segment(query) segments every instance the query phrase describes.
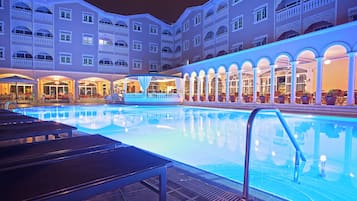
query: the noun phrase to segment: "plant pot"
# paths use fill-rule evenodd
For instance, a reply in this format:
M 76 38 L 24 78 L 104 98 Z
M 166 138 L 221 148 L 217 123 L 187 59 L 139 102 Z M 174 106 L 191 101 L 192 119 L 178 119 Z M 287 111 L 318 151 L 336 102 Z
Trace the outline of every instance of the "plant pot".
M 304 96 L 301 96 L 301 103 L 304 104 L 309 104 L 309 101 L 310 97 L 306 95 L 302 95 Z
M 259 98 L 261 103 L 265 103 L 265 96 L 259 96 Z
M 283 95 L 279 95 L 278 98 L 278 103 L 283 104 L 285 103 L 285 96 Z
M 235 102 L 235 96 L 232 96 L 231 94 L 230 98 L 230 102 Z
M 326 95 L 325 101 L 326 99 L 326 104 L 329 105 L 335 105 L 336 101 L 336 96 L 332 96 L 328 95 L 327 97 Z
M 248 95 L 244 95 L 243 98 L 245 103 L 249 102 L 249 96 Z

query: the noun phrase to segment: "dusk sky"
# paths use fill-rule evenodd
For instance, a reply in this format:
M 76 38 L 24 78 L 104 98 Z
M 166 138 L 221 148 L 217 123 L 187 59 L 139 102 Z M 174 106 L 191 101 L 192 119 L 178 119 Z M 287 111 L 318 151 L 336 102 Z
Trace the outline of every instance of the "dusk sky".
M 85 0 L 88 2 L 104 10 L 105 11 L 124 15 L 137 14 L 149 13 L 154 16 L 162 20 L 167 23 L 171 23 L 175 22 L 182 13 L 183 13 L 186 8 L 194 6 L 201 5 L 207 2 L 209 0 L 129 0 Z

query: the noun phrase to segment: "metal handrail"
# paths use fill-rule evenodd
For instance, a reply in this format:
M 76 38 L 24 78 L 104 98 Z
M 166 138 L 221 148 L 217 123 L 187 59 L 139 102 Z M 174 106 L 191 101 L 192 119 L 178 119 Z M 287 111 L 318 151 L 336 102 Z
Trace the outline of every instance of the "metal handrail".
M 279 109 L 278 109 L 257 108 L 253 110 L 248 119 L 246 133 L 246 141 L 245 156 L 244 177 L 243 189 L 241 201 L 245 201 L 248 200 L 249 178 L 249 160 L 250 156 L 251 136 L 252 128 L 255 117 L 260 111 L 273 112 L 276 114 L 286 132 L 296 151 L 295 157 L 294 182 L 298 182 L 299 177 L 299 173 L 300 159 L 306 163 L 306 159 L 301 150 L 293 135 L 288 126 Z

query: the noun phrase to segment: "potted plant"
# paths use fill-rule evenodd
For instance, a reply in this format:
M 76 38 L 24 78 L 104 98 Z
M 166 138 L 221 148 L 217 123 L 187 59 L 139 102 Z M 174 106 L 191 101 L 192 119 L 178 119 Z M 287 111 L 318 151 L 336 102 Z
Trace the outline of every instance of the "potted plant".
M 335 90 L 331 90 L 326 94 L 325 98 L 327 106 L 328 105 L 335 105 L 336 101 L 336 95 L 334 91 Z
M 304 104 L 309 104 L 310 101 L 310 97 L 308 92 L 305 92 L 301 97 L 301 103 Z
M 284 94 L 280 94 L 278 97 L 278 103 L 283 104 L 285 103 L 285 95 Z
M 244 96 L 243 94 L 243 98 L 245 103 L 249 102 L 249 97 L 246 93 Z
M 259 98 L 261 103 L 265 103 L 265 96 L 264 95 L 260 95 Z
M 230 102 L 235 102 L 235 98 L 237 98 L 233 95 L 230 95 Z

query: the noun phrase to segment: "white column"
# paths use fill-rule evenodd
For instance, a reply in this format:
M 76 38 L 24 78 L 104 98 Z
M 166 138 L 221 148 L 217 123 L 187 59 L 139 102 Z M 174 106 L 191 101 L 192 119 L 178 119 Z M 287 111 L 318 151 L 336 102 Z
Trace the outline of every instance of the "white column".
M 124 81 L 124 94 L 127 94 L 127 78 L 125 78 Z
M 74 93 L 75 101 L 78 101 L 80 96 L 79 95 L 79 85 L 78 80 L 74 80 L 74 91 L 75 95 Z
M 193 102 L 192 101 L 193 91 L 193 79 L 191 76 L 189 79 L 190 82 L 189 83 L 190 87 L 189 85 L 189 101 Z
M 355 101 L 355 96 L 354 92 L 355 88 L 354 85 L 355 87 L 356 71 L 355 60 L 356 52 L 350 52 L 349 54 L 348 52 L 349 61 L 348 78 L 348 84 L 347 101 L 347 105 L 353 105 Z
M 219 73 L 215 74 L 215 102 L 218 102 L 218 82 L 219 82 L 218 78 L 219 74 L 217 74 Z
M 230 102 L 229 89 L 229 77 L 230 73 L 228 72 L 226 72 L 226 102 Z
M 316 89 L 315 100 L 315 104 L 316 104 L 320 105 L 321 103 L 322 84 L 322 71 L 323 73 L 322 65 L 322 61 L 323 57 L 317 57 L 316 59 L 317 63 L 316 70 L 317 70 L 316 75 Z
M 205 88 L 205 101 L 208 101 L 209 89 L 209 78 L 208 73 L 205 78 L 206 79 Z
M 201 90 L 201 77 L 197 77 L 197 89 L 196 100 L 199 101 L 200 101 L 201 92 L 200 88 Z
M 238 98 L 238 102 L 240 103 L 242 102 L 243 86 L 242 74 L 242 70 L 238 70 L 239 82 L 238 95 L 239 93 Z
M 270 101 L 268 102 L 273 103 L 274 103 L 275 93 L 275 65 L 273 64 L 274 65 L 270 65 Z
M 255 68 L 253 68 L 253 103 L 256 103 L 257 93 L 257 85 L 256 87 L 257 83 L 257 69 Z
M 296 97 L 296 63 L 298 62 L 294 61 L 289 62 L 291 63 L 291 81 L 290 98 L 290 103 L 293 104 L 295 103 Z

